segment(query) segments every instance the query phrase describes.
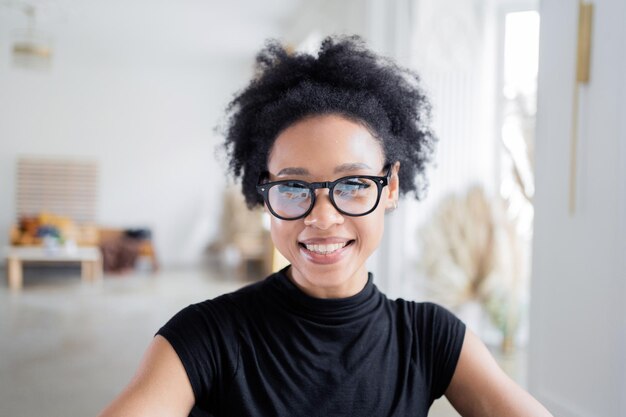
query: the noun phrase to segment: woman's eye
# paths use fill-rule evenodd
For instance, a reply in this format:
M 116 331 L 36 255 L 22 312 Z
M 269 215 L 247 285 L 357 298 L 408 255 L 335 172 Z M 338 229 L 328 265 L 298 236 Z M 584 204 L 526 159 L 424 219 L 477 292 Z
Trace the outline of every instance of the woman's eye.
M 343 197 L 355 196 L 371 187 L 371 184 L 366 181 L 361 180 L 357 179 L 352 179 L 346 181 L 339 184 L 335 187 L 335 195 Z
M 350 180 L 342 183 L 342 185 L 348 188 L 353 189 L 364 189 L 370 187 L 370 185 L 367 180 L 353 179 L 355 180 Z
M 301 184 L 281 184 L 277 186 L 280 194 L 282 198 L 289 199 L 297 199 L 308 198 L 309 189 Z

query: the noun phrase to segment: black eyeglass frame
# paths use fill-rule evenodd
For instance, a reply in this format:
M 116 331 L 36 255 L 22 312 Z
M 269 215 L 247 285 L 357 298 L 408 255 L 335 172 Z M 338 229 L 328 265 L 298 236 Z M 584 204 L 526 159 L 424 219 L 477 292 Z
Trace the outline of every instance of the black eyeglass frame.
M 392 167 L 391 163 L 382 168 L 387 170 L 384 176 L 356 175 L 345 176 L 333 181 L 319 182 L 310 183 L 305 181 L 297 180 L 283 180 L 271 182 L 262 182 L 270 175 L 266 171 L 261 177 L 257 186 L 257 191 L 263 198 L 265 203 L 272 215 L 282 220 L 297 220 L 307 216 L 315 206 L 316 196 L 315 190 L 329 188 L 329 198 L 334 208 L 343 215 L 354 217 L 364 216 L 374 211 L 379 204 L 383 188 L 388 185 L 391 177 Z M 361 214 L 353 214 L 345 212 L 338 207 L 334 199 L 333 190 L 336 185 L 341 182 L 353 178 L 363 178 L 371 180 L 376 184 L 378 190 L 376 201 L 371 209 Z M 284 217 L 279 215 L 273 210 L 269 200 L 269 191 L 272 186 L 286 183 L 296 183 L 311 191 L 311 203 L 309 208 L 302 215 L 295 217 Z

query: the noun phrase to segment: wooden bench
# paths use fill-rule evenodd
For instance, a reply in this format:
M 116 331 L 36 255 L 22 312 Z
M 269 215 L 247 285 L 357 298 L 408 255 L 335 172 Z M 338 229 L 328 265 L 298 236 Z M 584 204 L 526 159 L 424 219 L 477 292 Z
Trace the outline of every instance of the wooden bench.
M 68 250 L 62 247 L 52 249 L 40 246 L 11 246 L 6 249 L 8 287 L 12 291 L 20 291 L 23 285 L 23 263 L 81 263 L 81 277 L 84 282 L 94 282 L 102 280 L 102 260 L 101 253 L 98 247 L 79 247 Z

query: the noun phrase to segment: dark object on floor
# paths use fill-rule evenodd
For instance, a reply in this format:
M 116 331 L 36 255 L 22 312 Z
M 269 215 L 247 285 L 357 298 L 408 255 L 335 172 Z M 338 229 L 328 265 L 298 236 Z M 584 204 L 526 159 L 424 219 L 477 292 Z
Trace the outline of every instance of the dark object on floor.
M 152 236 L 151 230 L 149 229 L 142 228 L 140 229 L 127 229 L 123 232 L 127 237 L 138 240 L 150 240 Z
M 139 256 L 139 250 L 140 242 L 134 239 L 123 236 L 118 238 L 101 242 L 100 247 L 103 257 L 103 268 L 105 272 L 114 273 L 122 273 L 127 271 L 133 269 Z
M 114 229 L 100 228 L 100 247 L 102 251 L 104 272 L 121 273 L 134 269 L 134 268 L 139 257 L 145 257 L 149 258 L 153 271 L 157 271 L 159 267 L 154 247 L 151 239 L 152 235 L 151 230 L 146 228 L 128 229 Z

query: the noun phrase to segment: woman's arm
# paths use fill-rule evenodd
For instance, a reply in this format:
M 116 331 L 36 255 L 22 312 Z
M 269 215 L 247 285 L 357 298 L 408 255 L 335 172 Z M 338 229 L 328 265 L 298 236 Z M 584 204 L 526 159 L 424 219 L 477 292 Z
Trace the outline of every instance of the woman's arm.
M 452 380 L 445 394 L 449 401 L 463 417 L 499 417 L 503 416 L 512 417 L 553 417 L 550 413 L 535 399 L 518 385 L 503 372 L 479 338 L 468 329 L 465 336 L 459 360 Z
M 130 383 L 114 401 L 101 413 L 99 417 L 157 417 L 161 416 L 174 417 L 187 417 L 195 401 L 194 394 L 186 372 L 178 356 L 168 341 L 158 334 L 148 348 L 140 366 Z

